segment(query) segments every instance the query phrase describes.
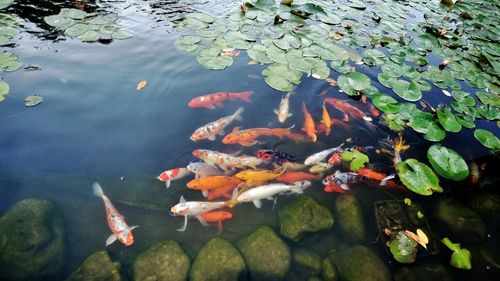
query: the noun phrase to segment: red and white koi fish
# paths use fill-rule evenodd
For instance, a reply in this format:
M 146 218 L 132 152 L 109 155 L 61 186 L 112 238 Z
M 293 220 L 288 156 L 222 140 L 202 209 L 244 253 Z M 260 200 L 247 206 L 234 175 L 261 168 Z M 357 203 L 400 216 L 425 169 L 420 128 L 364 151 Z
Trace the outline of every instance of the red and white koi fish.
M 166 183 L 165 184 L 166 188 L 170 188 L 171 181 L 183 178 L 191 173 L 187 168 L 177 168 L 173 169 L 164 171 L 158 176 L 156 178 L 161 181 Z
M 280 123 L 284 123 L 288 117 L 290 117 L 294 114 L 289 113 L 289 100 L 291 93 L 289 93 L 282 97 L 282 98 L 279 105 L 279 108 L 274 110 L 274 112 L 278 117 L 278 119 Z
M 185 231 L 187 225 L 187 221 L 188 217 L 194 217 L 198 219 L 203 226 L 208 226 L 207 222 L 203 219 L 202 215 L 213 210 L 222 208 L 226 206 L 226 202 L 213 202 L 191 201 L 187 201 L 181 195 L 180 202 L 171 208 L 171 212 L 176 215 L 184 216 L 184 226 L 176 231 Z
M 188 104 L 189 107 L 204 107 L 210 109 L 215 109 L 215 106 L 223 107 L 223 101 L 228 100 L 232 100 L 239 99 L 246 102 L 251 103 L 250 97 L 253 93 L 253 91 L 247 91 L 243 92 L 219 92 L 206 95 L 194 98 Z
M 201 140 L 206 139 L 213 141 L 215 140 L 217 134 L 221 135 L 225 135 L 224 129 L 229 125 L 235 120 L 242 121 L 241 115 L 244 110 L 241 106 L 235 113 L 229 116 L 223 117 L 213 122 L 207 124 L 195 130 L 192 134 L 190 138 L 193 141 L 197 141 Z
M 324 190 L 327 192 L 341 192 L 341 190 L 347 191 L 350 190 L 350 184 L 359 182 L 362 178 L 360 174 L 352 172 L 343 172 L 343 173 L 338 170 L 336 170 L 334 174 L 327 176 L 322 182 L 325 186 Z
M 96 196 L 101 197 L 104 202 L 106 214 L 108 225 L 112 233 L 106 240 L 106 246 L 111 244 L 117 240 L 127 246 L 133 244 L 134 240 L 132 230 L 139 226 L 135 226 L 129 227 L 125 220 L 123 215 L 118 212 L 109 199 L 103 192 L 101 186 L 97 183 L 93 183 L 93 191 Z
M 193 151 L 193 156 L 194 156 L 204 161 L 209 165 L 216 166 L 220 168 L 226 172 L 229 170 L 233 170 L 236 168 L 240 168 L 249 167 L 255 169 L 257 165 L 261 164 L 263 160 L 250 156 L 242 156 L 238 157 L 223 153 L 215 151 L 208 150 L 202 149 L 197 149 Z
M 310 165 L 317 164 L 321 162 L 330 154 L 340 150 L 344 144 L 343 142 L 342 144 L 337 147 L 332 148 L 324 150 L 309 156 L 306 159 L 304 162 L 305 165 Z
M 348 117 L 347 116 L 348 114 L 355 118 L 360 118 L 366 121 L 372 121 L 372 118 L 367 116 L 364 112 L 348 103 L 344 101 L 334 98 L 326 98 L 325 97 L 324 102 L 329 104 L 333 106 L 344 113 L 344 121 L 348 121 Z

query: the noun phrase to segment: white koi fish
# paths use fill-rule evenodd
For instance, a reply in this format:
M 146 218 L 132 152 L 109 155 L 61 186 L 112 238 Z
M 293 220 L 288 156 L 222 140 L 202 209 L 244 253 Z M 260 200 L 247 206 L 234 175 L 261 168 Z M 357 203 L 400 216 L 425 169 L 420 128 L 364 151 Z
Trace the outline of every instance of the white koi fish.
M 208 150 L 202 149 L 197 149 L 193 151 L 193 156 L 194 156 L 204 161 L 209 165 L 216 166 L 220 168 L 226 172 L 229 170 L 233 170 L 236 168 L 241 168 L 248 167 L 255 168 L 255 166 L 261 163 L 259 159 L 255 159 L 249 156 L 244 156 L 238 157 L 223 153 L 215 151 Z
M 278 117 L 278 119 L 280 123 L 284 123 L 288 117 L 290 117 L 294 114 L 289 113 L 289 100 L 291 93 L 289 93 L 282 97 L 282 98 L 279 105 L 279 108 L 274 110 L 274 112 Z
M 171 181 L 175 180 L 180 179 L 190 174 L 189 170 L 185 168 L 176 168 L 174 169 L 163 171 L 159 176 L 155 177 L 160 181 L 165 182 L 166 189 L 170 187 Z
M 246 202 L 252 202 L 257 208 L 261 208 L 261 199 L 268 199 L 272 200 L 274 195 L 285 192 L 290 192 L 300 194 L 302 194 L 304 189 L 305 189 L 311 185 L 311 181 L 299 181 L 290 185 L 279 183 L 270 184 L 256 187 L 245 191 L 238 195 L 238 188 L 235 189 L 233 193 L 233 198 L 229 201 L 227 203 L 228 206 L 233 206 L 239 203 Z
M 129 227 L 124 218 L 124 216 L 119 213 L 109 199 L 103 192 L 101 186 L 97 183 L 93 183 L 93 191 L 96 196 L 101 197 L 104 202 L 106 214 L 108 225 L 112 233 L 106 240 L 106 246 L 111 245 L 114 241 L 118 240 L 122 243 L 127 246 L 133 244 L 134 240 L 132 232 L 133 229 L 139 226 L 135 226 Z
M 327 156 L 336 151 L 340 149 L 344 144 L 343 142 L 340 146 L 328 149 L 322 151 L 311 155 L 312 156 L 307 157 L 305 161 L 304 162 L 305 165 L 310 165 L 317 164 L 324 160 Z
M 222 171 L 213 166 L 203 162 L 191 162 L 187 167 L 188 170 L 195 174 L 195 178 L 201 178 L 209 176 L 221 176 L 226 174 Z
M 185 231 L 187 224 L 188 217 L 196 217 L 200 222 L 203 226 L 208 226 L 207 222 L 203 219 L 202 215 L 213 210 L 222 208 L 226 206 L 226 202 L 213 202 L 191 201 L 187 201 L 181 195 L 180 202 L 171 208 L 171 212 L 176 215 L 184 216 L 184 226 L 176 231 Z
M 197 141 L 201 140 L 206 139 L 213 141 L 215 140 L 217 134 L 221 135 L 225 135 L 224 128 L 231 124 L 235 120 L 242 121 L 241 115 L 244 110 L 241 106 L 235 113 L 229 116 L 223 117 L 213 122 L 207 124 L 195 130 L 192 134 L 190 138 L 193 141 Z

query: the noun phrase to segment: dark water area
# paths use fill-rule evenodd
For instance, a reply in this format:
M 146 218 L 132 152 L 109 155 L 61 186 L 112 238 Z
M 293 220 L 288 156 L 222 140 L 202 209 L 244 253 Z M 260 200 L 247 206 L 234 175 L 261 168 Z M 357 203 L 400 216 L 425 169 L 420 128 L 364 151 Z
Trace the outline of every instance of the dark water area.
M 261 72 L 266 66 L 247 64 L 249 59 L 245 52 L 235 58 L 232 66 L 222 71 L 209 71 L 197 63 L 195 57 L 178 51 L 173 44 L 180 35 L 174 29 L 174 21 L 191 11 L 204 11 L 217 15 L 236 1 L 127 1 L 85 2 L 86 12 L 109 10 L 119 13 L 119 25 L 135 34 L 131 39 L 108 42 L 85 43 L 62 35 L 43 22 L 43 16 L 56 14 L 61 7 L 75 7 L 75 1 L 18 1 L 5 11 L 17 14 L 25 20 L 24 29 L 14 40 L 15 45 L 1 48 L 17 54 L 24 66 L 37 65 L 42 69 L 37 71 L 19 70 L 2 76 L 11 86 L 10 92 L 0 107 L 0 215 L 21 200 L 34 197 L 52 199 L 62 212 L 65 221 L 67 256 L 62 281 L 94 251 L 106 249 L 113 259 L 120 261 L 125 279 L 132 280 L 131 265 L 137 256 L 156 241 L 170 239 L 178 241 L 193 260 L 204 243 L 218 235 L 233 242 L 249 234 L 260 225 L 268 224 L 277 229 L 277 210 L 293 200 L 295 196 L 280 196 L 274 208 L 272 201 L 264 200 L 262 209 L 257 209 L 251 203 L 241 204 L 232 209 L 233 218 L 225 222 L 223 231 L 220 235 L 216 226 L 204 227 L 196 220 L 190 220 L 186 232 L 175 231 L 183 224 L 183 218 L 170 216 L 169 211 L 182 195 L 189 200 L 203 200 L 201 193 L 184 188 L 191 177 L 175 181 L 168 190 L 155 177 L 166 169 L 184 166 L 195 160 L 191 155 L 192 151 L 199 148 L 229 152 L 240 151 L 240 145 L 222 145 L 219 136 L 216 141 L 191 142 L 188 138 L 196 128 L 236 111 L 239 106 L 244 106 L 243 121 L 232 124 L 241 128 L 294 126 L 297 133 L 303 125 L 302 101 L 317 121 L 321 116 L 323 95 L 348 100 L 348 96 L 323 81 L 303 76 L 302 81 L 294 90 L 290 102 L 291 117 L 281 125 L 273 112 L 280 102 L 281 92 L 272 89 L 265 83 Z M 408 191 L 394 190 L 364 183 L 357 184 L 353 189 L 362 206 L 367 236 L 365 245 L 373 249 L 393 273 L 401 267 L 391 256 L 382 241 L 374 216 L 374 201 L 411 199 L 421 204 L 433 232 L 429 237 L 438 243 L 439 254 L 418 258 L 416 264 L 443 264 L 455 280 L 496 280 L 500 279 L 499 252 L 500 219 L 498 214 L 489 214 L 485 220 L 487 236 L 478 243 L 462 244 L 472 250 L 473 268 L 468 272 L 449 267 L 450 252 L 439 241 L 447 231 L 433 215 L 436 203 L 444 198 L 453 198 L 467 205 L 476 194 L 498 193 L 498 156 L 479 144 L 473 135 L 473 130 L 465 129 L 458 133 L 449 133 L 441 145 L 454 149 L 468 162 L 474 160 L 485 165 L 479 185 L 440 179 L 446 193 L 429 197 L 419 196 Z M 266 145 L 244 148 L 244 154 L 251 155 L 261 148 L 275 146 L 302 159 L 315 152 L 338 145 L 352 137 L 352 145 L 373 146 L 391 133 L 387 127 L 370 128 L 358 120 L 351 120 L 349 128 L 334 128 L 330 136 L 320 136 L 317 143 L 266 138 Z M 110 233 L 106 221 L 102 200 L 92 195 L 92 185 L 98 181 L 130 225 L 141 225 L 134 231 L 135 243 L 127 248 L 118 243 L 105 247 L 105 241 Z M 253 90 L 252 103 L 232 101 L 215 110 L 190 108 L 186 105 L 192 98 L 214 92 L 238 92 Z M 287 243 L 292 249 L 313 248 L 324 258 L 329 248 L 341 248 L 349 245 L 348 238 L 334 226 L 333 231 L 313 235 L 299 243 Z M 404 158 L 415 158 L 424 161 L 427 148 L 432 144 L 411 130 L 407 130 L 403 138 L 412 148 L 404 152 Z M 324 192 L 318 180 L 305 192 L 332 210 L 337 194 Z M 383 155 L 370 154 L 370 162 L 389 173 L 393 160 Z M 367 74 L 381 92 L 391 90 L 379 84 L 376 78 L 381 69 L 360 65 L 357 70 Z M 433 105 L 449 101 L 435 86 L 432 91 L 424 93 L 424 99 Z M 33 108 L 24 107 L 24 97 L 35 94 L 43 96 L 44 102 Z M 499 128 L 491 121 L 477 121 L 477 128 L 485 128 L 500 136 Z M 303 280 L 293 267 L 286 280 Z M 147 79 L 147 87 L 136 92 L 136 83 Z M 463 82 L 463 91 L 472 91 L 472 87 Z M 367 112 L 368 107 L 359 101 L 358 106 Z M 331 115 L 340 120 L 343 116 L 337 112 Z M 331 78 L 337 79 L 339 74 L 332 71 Z

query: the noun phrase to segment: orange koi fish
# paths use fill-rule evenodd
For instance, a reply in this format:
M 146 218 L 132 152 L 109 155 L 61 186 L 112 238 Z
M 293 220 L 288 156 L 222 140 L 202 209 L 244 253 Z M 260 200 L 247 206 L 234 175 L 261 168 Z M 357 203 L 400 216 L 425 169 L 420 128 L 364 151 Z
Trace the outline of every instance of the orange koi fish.
M 241 182 L 239 179 L 227 176 L 209 176 L 202 178 L 194 179 L 187 183 L 188 188 L 197 190 L 201 190 L 204 196 L 207 197 L 208 195 L 208 190 L 225 187 L 230 187 L 234 188 L 240 184 Z
M 180 179 L 190 174 L 190 171 L 186 168 L 174 168 L 176 169 L 167 170 L 163 172 L 158 176 L 156 178 L 161 181 L 166 183 L 165 184 L 166 188 L 170 188 L 171 181 L 175 180 Z
M 277 173 L 277 172 L 262 170 L 248 170 L 242 171 L 236 174 L 235 177 L 240 180 L 245 181 L 246 186 L 254 186 L 263 184 L 267 182 L 275 179 L 282 174 L 285 170 L 283 169 L 281 172 Z
M 250 97 L 253 93 L 253 91 L 247 91 L 243 92 L 219 92 L 206 95 L 197 97 L 191 100 L 187 105 L 192 108 L 197 107 L 202 107 L 210 109 L 215 109 L 215 106 L 223 107 L 223 101 L 228 100 L 232 100 L 239 99 L 246 102 L 251 103 Z
M 133 229 L 139 226 L 135 226 L 129 227 L 126 222 L 123 215 L 118 212 L 109 199 L 103 192 L 101 186 L 97 183 L 93 183 L 93 191 L 96 196 L 101 197 L 104 202 L 106 214 L 108 225 L 112 233 L 106 240 L 106 246 L 111 244 L 117 240 L 127 246 L 133 244 L 134 240 L 132 232 Z
M 303 101 L 304 120 L 304 124 L 302 130 L 306 132 L 307 136 L 314 142 L 316 142 L 317 138 L 316 133 L 315 124 L 313 119 L 309 112 L 308 112 L 305 104 Z
M 208 193 L 207 199 L 210 201 L 220 197 L 224 197 L 228 199 L 231 199 L 232 195 L 231 197 L 232 192 L 237 186 L 228 185 L 226 186 L 220 187 L 215 189 L 209 190 Z
M 333 106 L 344 113 L 344 118 L 346 122 L 348 119 L 347 115 L 350 115 L 355 118 L 359 118 L 364 120 L 367 121 L 372 121 L 371 117 L 368 117 L 364 112 L 348 103 L 344 101 L 334 98 L 325 98 L 324 101 L 325 102 Z
M 263 136 L 276 136 L 282 138 L 289 135 L 291 129 L 295 126 L 293 125 L 288 128 L 255 128 L 243 130 L 239 130 L 239 127 L 234 128 L 232 132 L 225 136 L 222 141 L 225 144 L 239 144 L 243 146 L 251 146 L 257 144 L 261 144 L 264 142 L 257 141 L 256 138 Z
M 224 211 L 215 211 L 211 212 L 205 213 L 201 215 L 203 219 L 207 222 L 217 222 L 218 224 L 219 231 L 218 233 L 222 232 L 223 228 L 222 221 L 227 220 L 232 218 L 232 214 L 230 212 Z
M 309 180 L 316 180 L 320 178 L 316 175 L 310 173 L 304 172 L 288 172 L 283 174 L 276 178 L 276 181 L 281 182 L 288 183 L 292 183 L 300 181 Z
M 325 135 L 328 137 L 331 131 L 332 122 L 329 114 L 327 110 L 324 102 L 323 101 L 322 110 L 323 110 L 322 115 L 322 120 L 320 121 L 325 127 Z
M 380 181 L 380 185 L 383 186 L 388 185 L 386 186 L 393 187 L 398 187 L 398 186 L 394 181 L 390 180 L 396 176 L 394 174 L 387 176 L 388 175 L 373 170 L 368 168 L 361 168 L 356 171 L 356 172 L 366 178 L 373 180 Z

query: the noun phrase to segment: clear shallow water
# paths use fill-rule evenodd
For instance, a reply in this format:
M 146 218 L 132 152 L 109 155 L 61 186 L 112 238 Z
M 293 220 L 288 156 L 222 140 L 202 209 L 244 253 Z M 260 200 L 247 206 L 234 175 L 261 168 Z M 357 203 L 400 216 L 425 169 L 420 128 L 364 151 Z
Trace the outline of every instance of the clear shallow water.
M 16 45 L 12 50 L 25 65 L 40 64 L 41 71 L 18 71 L 2 75 L 11 87 L 11 92 L 0 105 L 0 214 L 20 200 L 30 197 L 43 197 L 53 199 L 64 213 L 68 236 L 68 261 L 66 273 L 71 273 L 90 253 L 104 248 L 104 241 L 109 235 L 101 199 L 92 196 L 91 185 L 97 180 L 130 224 L 142 226 L 134 232 L 136 243 L 127 249 L 116 243 L 106 249 L 126 266 L 141 252 L 157 240 L 172 239 L 179 241 L 193 259 L 204 242 L 217 235 L 217 227 L 204 228 L 195 220 L 190 221 L 186 232 L 181 233 L 174 230 L 182 225 L 182 218 L 169 216 L 168 209 L 177 203 L 181 194 L 191 200 L 202 199 L 199 193 L 186 190 L 184 184 L 188 179 L 176 181 L 168 192 L 154 177 L 167 168 L 185 165 L 192 160 L 191 151 L 197 148 L 237 152 L 239 145 L 225 146 L 219 141 L 194 143 L 188 139 L 194 129 L 220 117 L 231 114 L 240 106 L 245 106 L 244 121 L 235 125 L 243 128 L 280 126 L 272 110 L 278 106 L 281 94 L 265 85 L 260 73 L 264 66 L 247 65 L 248 58 L 243 51 L 231 67 L 223 71 L 209 71 L 200 66 L 192 56 L 178 52 L 173 45 L 178 36 L 170 21 L 179 18 L 179 11 L 205 10 L 216 14 L 227 5 L 223 1 L 209 2 L 199 1 L 155 2 L 108 2 L 109 6 L 120 14 L 120 25 L 134 33 L 133 38 L 108 44 L 86 43 L 58 36 L 56 42 L 43 38 L 53 38 L 58 35 L 39 29 L 45 25 L 40 21 L 25 24 L 28 30 L 15 39 Z M 280 198 L 274 211 L 271 202 L 266 202 L 260 211 L 250 204 L 243 204 L 233 209 L 233 219 L 226 222 L 222 237 L 234 241 L 248 234 L 261 224 L 276 225 L 276 210 L 294 197 Z M 297 144 L 286 141 L 278 147 L 302 158 L 322 148 L 336 146 L 349 138 L 355 138 L 355 145 L 373 145 L 387 135 L 388 130 L 368 130 L 353 121 L 349 130 L 335 129 L 330 137 L 321 136 L 317 144 Z M 322 98 L 317 95 L 327 90 L 329 97 L 346 97 L 323 81 L 304 77 L 291 100 L 291 111 L 294 115 L 284 126 L 295 124 L 297 132 L 304 122 L 300 104 L 304 101 L 315 118 L 320 118 Z M 213 110 L 187 108 L 187 103 L 194 97 L 213 92 L 254 90 L 253 103 L 229 102 L 224 108 Z M 373 220 L 372 201 L 413 196 L 360 184 L 356 194 L 363 204 L 369 237 L 374 241 L 378 235 Z M 470 129 L 458 134 L 451 134 L 441 143 L 456 150 L 468 160 L 488 155 L 489 151 L 477 144 Z M 429 144 L 410 131 L 405 138 L 413 147 L 404 153 L 404 158 L 421 158 Z M 329 207 L 333 206 L 335 194 L 325 194 L 319 182 L 306 192 Z M 479 276 L 486 280 L 496 273 L 482 269 L 467 273 L 453 271 L 454 277 L 469 280 Z M 43 95 L 44 102 L 35 108 L 25 108 L 23 98 L 31 94 Z M 424 99 L 436 105 L 443 96 L 438 90 L 424 94 Z M 362 66 L 356 68 L 373 78 L 378 74 L 378 69 Z M 391 260 L 378 242 L 372 246 L 387 263 Z M 480 121 L 476 125 L 498 133 L 498 129 L 491 123 Z M 494 235 L 499 233 L 498 222 L 488 228 L 493 235 L 493 245 L 499 245 Z M 373 161 L 387 168 L 391 159 L 374 157 Z M 135 87 L 140 80 L 148 80 L 147 88 L 138 92 Z M 436 197 L 421 202 L 428 212 Z M 316 236 L 294 247 L 301 247 L 322 238 Z M 244 149 L 245 154 L 253 154 L 259 147 Z M 446 256 L 433 258 L 447 264 Z M 270 139 L 269 146 L 282 141 Z M 335 73 L 330 76 L 336 79 L 339 74 Z M 387 89 L 376 83 L 378 89 Z

